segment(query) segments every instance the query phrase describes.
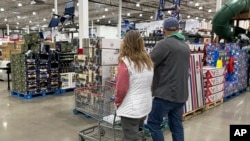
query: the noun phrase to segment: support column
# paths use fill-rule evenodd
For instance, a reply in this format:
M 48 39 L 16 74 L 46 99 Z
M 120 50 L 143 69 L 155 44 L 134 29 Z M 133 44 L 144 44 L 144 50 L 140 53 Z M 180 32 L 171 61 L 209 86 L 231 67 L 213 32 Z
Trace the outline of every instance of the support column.
M 120 40 L 121 36 L 121 29 L 122 15 L 122 0 L 119 0 L 119 8 L 118 13 L 119 11 L 118 16 L 118 29 L 117 36 Z
M 94 37 L 93 34 L 94 30 L 93 27 L 94 29 L 93 24 L 93 19 L 91 22 L 91 33 L 92 33 L 91 37 L 93 38 Z
M 9 24 L 6 24 L 7 32 L 8 39 L 9 39 L 10 31 Z
M 28 24 L 27 27 L 27 34 L 30 34 L 30 29 Z
M 79 47 L 79 48 L 83 48 L 83 44 L 82 42 L 83 38 L 89 38 L 89 4 L 88 0 L 79 0 L 79 8 L 78 6 L 79 10 L 78 9 L 79 13 L 79 44 L 80 42 Z
M 217 0 L 216 3 L 216 11 L 217 11 L 221 8 L 222 4 L 222 0 Z
M 58 14 L 58 0 L 54 0 L 54 4 L 55 14 Z

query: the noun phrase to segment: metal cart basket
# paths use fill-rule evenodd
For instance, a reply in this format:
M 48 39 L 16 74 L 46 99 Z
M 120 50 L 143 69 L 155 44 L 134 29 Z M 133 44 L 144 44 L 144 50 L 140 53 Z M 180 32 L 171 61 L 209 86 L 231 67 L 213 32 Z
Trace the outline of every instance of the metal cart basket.
M 76 109 L 81 112 L 90 116 L 98 121 L 98 124 L 94 126 L 79 131 L 79 137 L 80 141 L 121 141 L 122 139 L 122 130 L 120 124 L 120 118 L 116 116 L 115 112 L 114 99 L 114 90 L 112 87 L 106 86 L 94 86 L 92 87 L 84 88 L 80 88 L 75 90 L 76 105 Z M 145 140 L 144 137 L 143 133 L 141 133 L 137 136 L 139 137 L 143 140 Z

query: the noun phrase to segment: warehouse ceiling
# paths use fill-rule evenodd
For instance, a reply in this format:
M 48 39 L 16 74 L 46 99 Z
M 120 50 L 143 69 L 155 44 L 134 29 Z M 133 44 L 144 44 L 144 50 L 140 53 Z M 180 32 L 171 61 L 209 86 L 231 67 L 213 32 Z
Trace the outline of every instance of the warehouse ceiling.
M 32 0 L 1 0 L 0 5 L 0 28 L 6 28 L 6 24 L 8 23 L 11 29 L 20 29 L 24 28 L 28 25 L 33 29 L 37 29 L 40 27 L 47 27 L 50 20 L 53 15 L 54 11 L 54 0 L 43 0 L 46 2 L 39 4 L 32 4 Z M 158 8 L 159 0 L 123 0 L 122 11 L 122 16 L 123 20 L 128 19 L 132 22 L 141 22 L 150 21 L 155 19 L 155 14 Z M 89 0 L 89 16 L 90 24 L 93 19 L 94 24 L 103 25 L 117 25 L 118 17 L 118 12 L 119 0 Z M 202 20 L 210 21 L 215 13 L 216 5 L 216 0 L 181 0 L 181 21 L 189 18 L 196 18 Z M 58 0 L 58 14 L 62 15 L 64 10 L 66 0 Z M 77 0 L 76 2 L 76 14 L 75 21 L 78 22 L 78 11 Z M 167 0 L 166 6 L 171 6 L 172 0 Z M 222 0 L 222 4 L 226 2 L 226 0 Z M 168 16 L 168 12 L 165 12 L 165 15 Z

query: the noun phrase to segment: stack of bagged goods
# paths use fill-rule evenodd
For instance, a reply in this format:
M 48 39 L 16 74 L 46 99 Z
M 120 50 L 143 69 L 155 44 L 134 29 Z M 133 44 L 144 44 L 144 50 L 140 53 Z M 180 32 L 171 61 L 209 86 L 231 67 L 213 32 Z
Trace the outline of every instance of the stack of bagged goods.
M 205 85 L 205 101 L 206 105 L 210 105 L 211 104 L 219 101 L 223 101 L 224 94 L 225 82 L 225 77 L 226 71 L 224 67 L 222 68 L 218 68 L 207 66 L 205 67 L 203 67 L 204 87 Z
M 197 52 L 193 50 L 191 50 L 192 52 L 190 56 L 190 72 L 188 85 L 189 87 L 189 96 L 187 101 L 184 107 L 184 116 L 186 112 L 187 113 L 191 112 L 204 108 L 205 104 L 204 99 L 204 87 L 202 67 L 203 67 L 203 53 Z M 193 45 L 189 46 L 192 47 L 193 47 Z

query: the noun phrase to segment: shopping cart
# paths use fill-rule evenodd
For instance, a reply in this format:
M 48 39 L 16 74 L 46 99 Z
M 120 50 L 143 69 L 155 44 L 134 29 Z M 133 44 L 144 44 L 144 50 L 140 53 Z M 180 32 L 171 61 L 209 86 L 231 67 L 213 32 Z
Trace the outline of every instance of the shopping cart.
M 114 104 L 114 90 L 112 87 L 106 86 L 95 86 L 91 87 L 85 88 L 80 88 L 75 90 L 76 105 L 76 109 L 81 112 L 97 120 L 98 121 L 97 125 L 87 128 L 82 130 L 78 133 L 80 141 L 121 141 L 122 139 L 122 131 L 120 123 L 120 118 L 116 116 L 115 112 L 116 110 Z M 145 140 L 143 133 L 141 133 L 137 136 L 140 136 L 142 140 Z

